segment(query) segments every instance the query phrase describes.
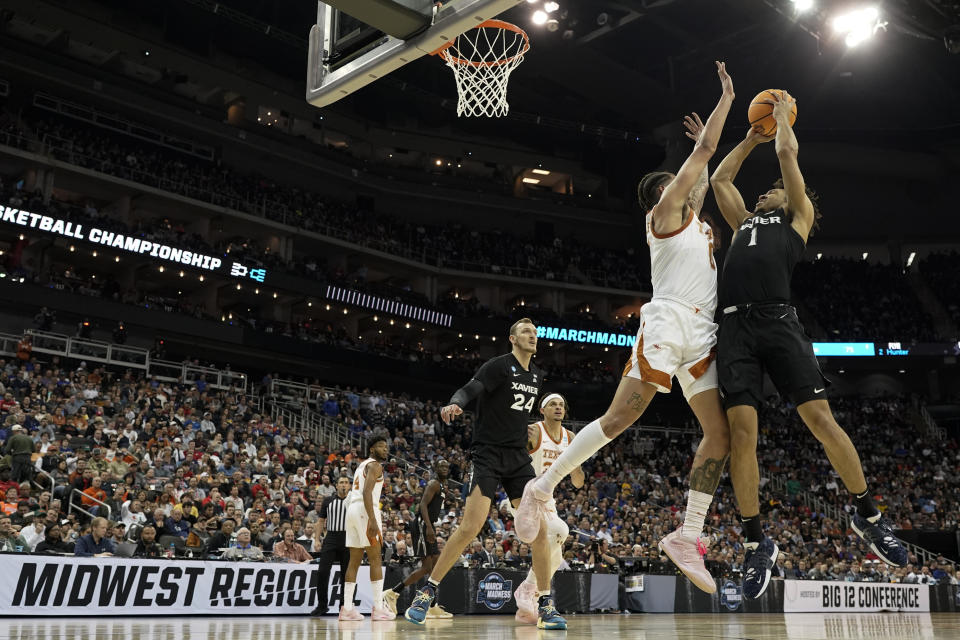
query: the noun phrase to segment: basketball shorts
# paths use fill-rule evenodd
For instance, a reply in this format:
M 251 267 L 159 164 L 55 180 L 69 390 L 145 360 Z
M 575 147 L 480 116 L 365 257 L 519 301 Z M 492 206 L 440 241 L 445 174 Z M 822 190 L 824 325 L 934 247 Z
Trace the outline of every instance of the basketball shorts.
M 421 518 L 417 517 L 409 524 L 409 530 L 411 534 L 413 555 L 420 558 L 439 555 L 440 553 L 436 539 L 431 543 L 427 538 L 426 529 L 425 524 Z
M 641 326 L 630 357 L 622 376 L 635 378 L 654 385 L 659 392 L 670 393 L 672 386 L 672 380 L 675 375 L 687 400 L 704 391 L 718 387 L 715 359 L 718 328 L 709 312 L 691 305 L 673 300 L 657 298 L 642 306 L 640 314 Z
M 468 497 L 476 487 L 480 487 L 481 494 L 493 501 L 496 500 L 497 487 L 501 485 L 510 500 L 521 499 L 525 484 L 535 477 L 531 458 L 526 448 L 508 447 L 499 447 L 491 445 L 477 444 L 470 449 L 470 467 L 468 481 Z
M 725 408 L 743 405 L 751 406 L 758 409 L 764 397 L 763 391 L 764 373 L 768 374 L 781 396 L 797 405 L 816 399 L 827 399 L 826 390 L 830 384 L 822 373 L 811 343 L 802 326 L 793 307 L 785 304 L 764 304 L 742 308 L 723 314 L 719 333 L 718 375 Z
M 368 517 L 363 502 L 354 502 L 348 506 L 346 513 L 346 546 L 350 548 L 364 548 L 376 545 L 382 545 L 382 536 L 383 532 L 382 517 L 379 509 L 374 509 L 375 516 L 381 533 L 381 540 L 370 540 L 367 536 Z

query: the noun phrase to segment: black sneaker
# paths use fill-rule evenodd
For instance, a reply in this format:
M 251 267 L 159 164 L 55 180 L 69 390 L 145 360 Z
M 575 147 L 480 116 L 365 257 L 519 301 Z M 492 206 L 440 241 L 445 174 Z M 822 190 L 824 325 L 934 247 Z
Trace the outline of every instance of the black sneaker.
M 858 514 L 854 514 L 851 520 L 851 527 L 868 545 L 876 555 L 889 565 L 903 568 L 908 562 L 908 553 L 905 547 L 895 536 L 889 523 L 882 518 L 878 519 L 877 522 L 871 522 Z
M 742 584 L 742 592 L 744 597 L 748 599 L 756 599 L 764 592 L 768 585 L 771 577 L 771 572 L 779 553 L 778 547 L 774 541 L 768 537 L 764 537 L 755 550 L 747 550 L 745 556 L 745 571 Z

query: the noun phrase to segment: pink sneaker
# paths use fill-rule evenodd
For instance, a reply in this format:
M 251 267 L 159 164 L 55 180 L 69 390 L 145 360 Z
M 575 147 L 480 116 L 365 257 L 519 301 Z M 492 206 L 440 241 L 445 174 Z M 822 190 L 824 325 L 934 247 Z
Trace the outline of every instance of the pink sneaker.
M 659 547 L 677 567 L 693 584 L 706 593 L 715 593 L 717 589 L 716 582 L 712 575 L 705 568 L 703 557 L 707 550 L 699 540 L 693 541 L 682 536 L 680 528 L 670 533 L 659 542 Z
M 395 620 L 396 614 L 384 607 L 374 607 L 372 611 L 371 620 L 374 621 L 388 621 Z
M 515 616 L 515 621 L 526 624 L 536 624 L 538 620 L 536 597 L 536 588 L 525 580 L 520 585 L 514 593 L 515 600 L 517 605 L 517 612 Z
M 520 503 L 516 509 L 514 527 L 516 534 L 522 542 L 531 543 L 536 539 L 540 531 L 543 506 L 550 499 L 551 495 L 544 495 L 535 488 L 536 478 L 529 481 L 525 486 Z
M 364 620 L 364 616 L 354 607 L 348 609 L 341 607 L 338 620 L 341 621 L 360 621 Z

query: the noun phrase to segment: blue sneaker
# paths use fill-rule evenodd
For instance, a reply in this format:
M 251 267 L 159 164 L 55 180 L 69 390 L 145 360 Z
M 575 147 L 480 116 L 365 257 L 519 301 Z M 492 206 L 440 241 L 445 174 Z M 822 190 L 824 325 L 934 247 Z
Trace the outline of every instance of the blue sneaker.
M 774 541 L 768 537 L 764 537 L 755 550 L 747 550 L 745 556 L 745 572 L 742 584 L 742 592 L 744 597 L 748 599 L 756 599 L 764 592 L 768 585 L 771 577 L 771 572 L 779 553 L 778 547 Z
M 411 622 L 418 625 L 424 625 L 429 610 L 435 598 L 435 596 L 432 589 L 423 588 L 418 591 L 411 605 L 405 612 L 404 617 Z
M 567 622 L 558 612 L 554 605 L 553 598 L 546 598 L 538 608 L 538 617 L 537 626 L 539 629 L 552 630 L 567 630 Z
M 851 520 L 851 527 L 868 545 L 874 553 L 890 566 L 903 567 L 908 563 L 908 553 L 905 547 L 895 536 L 889 523 L 882 518 L 878 519 L 877 522 L 871 522 L 858 514 L 854 514 Z

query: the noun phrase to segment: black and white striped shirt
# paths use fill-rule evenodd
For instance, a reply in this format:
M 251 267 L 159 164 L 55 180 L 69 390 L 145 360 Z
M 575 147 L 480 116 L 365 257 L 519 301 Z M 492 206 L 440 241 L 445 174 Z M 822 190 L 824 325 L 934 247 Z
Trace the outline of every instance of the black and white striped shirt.
M 319 517 L 326 519 L 326 527 L 328 532 L 345 532 L 347 502 L 345 498 L 340 498 L 338 495 L 334 494 L 325 499 L 321 506 Z

